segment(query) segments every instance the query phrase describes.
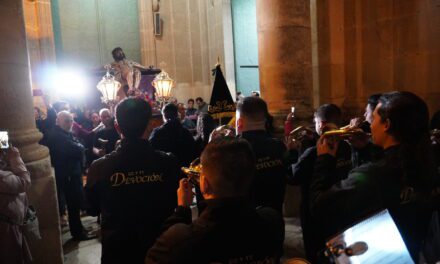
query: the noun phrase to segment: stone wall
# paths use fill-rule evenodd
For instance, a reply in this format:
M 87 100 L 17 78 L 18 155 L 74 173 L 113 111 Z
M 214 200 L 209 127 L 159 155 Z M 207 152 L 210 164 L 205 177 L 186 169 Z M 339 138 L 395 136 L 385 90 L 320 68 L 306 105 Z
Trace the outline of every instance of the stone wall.
M 211 74 L 211 70 L 219 59 L 232 94 L 235 95 L 235 85 L 231 11 L 231 4 L 229 0 L 209 0 L 192 0 L 182 1 L 164 0 L 158 1 L 150 0 L 139 0 L 139 12 L 141 39 L 141 46 L 142 64 L 147 65 L 155 65 L 160 68 L 164 68 L 177 83 L 176 87 L 173 91 L 173 95 L 181 101 L 185 101 L 190 97 L 194 98 L 200 96 L 208 101 L 211 95 L 213 78 Z M 159 37 L 154 35 L 153 13 L 157 9 L 162 21 L 162 33 Z
M 355 115 L 361 113 L 369 95 L 376 93 L 397 90 L 406 90 L 414 92 L 426 100 L 430 108 L 431 112 L 440 109 L 440 76 L 438 72 L 440 65 L 440 0 L 352 0 L 348 1 L 338 0 L 313 0 L 316 7 L 311 16 L 316 15 L 317 23 L 315 43 L 317 47 L 314 57 L 314 69 L 318 71 L 319 94 L 314 101 L 319 103 L 333 102 L 344 106 L 347 115 Z
M 25 26 L 27 43 L 31 72 L 31 84 L 33 90 L 41 89 L 42 90 L 48 90 L 48 85 L 44 80 L 44 69 L 46 66 L 55 64 L 55 48 L 52 24 L 51 9 L 50 0 L 41 0 L 35 1 L 27 0 L 23 0 L 23 13 L 25 21 Z M 45 109 L 43 98 L 41 97 L 34 97 L 34 105 L 39 107 L 41 109 Z
M 140 48 L 138 10 L 138 4 L 137 0 L 77 0 L 73 1 L 69 0 L 51 0 L 51 5 L 55 38 L 57 61 L 60 64 L 64 64 L 87 68 L 96 68 L 113 61 L 111 54 L 112 49 L 116 47 L 122 47 L 128 58 L 136 61 L 140 61 Z

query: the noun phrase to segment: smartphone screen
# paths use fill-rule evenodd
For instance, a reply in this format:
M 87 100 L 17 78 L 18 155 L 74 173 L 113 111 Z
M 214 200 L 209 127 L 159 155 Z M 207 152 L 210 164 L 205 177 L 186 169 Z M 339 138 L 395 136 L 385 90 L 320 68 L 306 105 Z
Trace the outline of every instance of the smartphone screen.
M 8 149 L 9 147 L 9 139 L 8 132 L 6 131 L 0 131 L 0 148 L 3 149 Z
M 295 111 L 295 107 L 291 107 L 291 113 L 295 114 L 294 113 Z

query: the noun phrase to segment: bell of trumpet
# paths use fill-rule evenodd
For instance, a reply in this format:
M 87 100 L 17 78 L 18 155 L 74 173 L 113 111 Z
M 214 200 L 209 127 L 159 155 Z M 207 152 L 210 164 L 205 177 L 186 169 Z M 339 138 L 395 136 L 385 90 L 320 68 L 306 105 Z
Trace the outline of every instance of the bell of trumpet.
M 290 132 L 289 135 L 289 139 L 293 141 L 301 141 L 308 136 L 309 136 L 313 137 L 314 131 L 313 129 L 304 126 L 300 126 Z
M 343 139 L 346 139 L 355 136 L 363 136 L 368 137 L 371 135 L 358 128 L 352 128 L 348 126 L 346 126 L 339 129 L 334 130 L 330 130 L 323 133 L 323 136 L 326 137 L 335 137 Z
M 200 181 L 200 175 L 202 166 L 200 160 L 200 158 L 196 158 L 196 159 L 192 161 L 189 167 L 183 167 L 181 168 L 183 172 L 187 175 L 188 178 L 193 184 L 198 185 L 199 185 Z

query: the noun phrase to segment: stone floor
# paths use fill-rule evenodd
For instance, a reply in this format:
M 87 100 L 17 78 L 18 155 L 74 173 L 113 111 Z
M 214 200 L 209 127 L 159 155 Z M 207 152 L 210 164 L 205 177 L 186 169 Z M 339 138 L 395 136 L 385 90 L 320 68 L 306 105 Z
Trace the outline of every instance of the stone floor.
M 100 241 L 97 239 L 81 242 L 76 242 L 71 239 L 69 230 L 67 227 L 62 229 L 63 237 L 64 263 L 67 264 L 96 264 L 100 263 L 101 250 Z M 301 229 L 299 219 L 295 218 L 285 218 L 286 225 L 285 230 L 286 233 L 285 238 L 285 253 L 282 262 L 290 258 L 297 257 L 303 257 L 304 253 Z M 88 229 L 92 229 L 97 232 L 99 232 L 99 225 L 96 223 L 97 217 L 82 217 L 83 225 Z
M 64 256 L 64 264 L 100 264 L 101 248 L 99 239 L 95 239 L 83 242 L 79 242 L 73 241 L 69 231 L 68 227 L 62 229 L 62 236 Z M 99 232 L 99 226 L 97 223 L 97 217 L 91 217 L 87 216 L 82 218 L 83 225 L 88 229 L 92 229 L 97 232 Z

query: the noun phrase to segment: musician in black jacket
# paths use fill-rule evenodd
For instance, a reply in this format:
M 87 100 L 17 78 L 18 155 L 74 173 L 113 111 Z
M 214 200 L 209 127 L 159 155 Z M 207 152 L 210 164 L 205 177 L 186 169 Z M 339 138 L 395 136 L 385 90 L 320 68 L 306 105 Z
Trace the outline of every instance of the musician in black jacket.
M 289 184 L 301 186 L 301 196 L 300 213 L 304 244 L 306 254 L 307 258 L 314 264 L 317 260 L 317 252 L 322 249 L 322 245 L 326 237 L 322 235 L 319 224 L 317 225 L 310 213 L 309 206 L 310 201 L 309 194 L 310 183 L 312 178 L 314 165 L 317 158 L 317 154 L 316 145 L 307 149 L 302 153 L 297 162 L 292 165 L 288 180 Z M 339 107 L 333 104 L 325 104 L 318 107 L 314 115 L 314 119 L 316 134 L 321 135 L 326 130 L 339 127 L 341 122 L 341 111 Z M 352 168 L 352 159 L 350 146 L 346 141 L 341 141 L 336 156 L 336 166 L 329 174 L 328 180 L 335 182 L 345 179 Z M 298 144 L 289 144 L 294 149 L 290 149 L 291 153 L 302 147 Z
M 236 124 L 237 134 L 242 138 L 247 140 L 251 145 L 256 157 L 256 172 L 251 189 L 251 196 L 255 206 L 269 206 L 277 210 L 282 213 L 286 183 L 287 167 L 285 160 L 286 148 L 282 141 L 271 137 L 266 129 L 266 123 L 268 115 L 267 103 L 262 99 L 258 97 L 245 97 L 243 100 L 238 102 L 236 113 Z
M 313 218 L 319 220 L 325 236 L 335 234 L 374 212 L 387 208 L 394 220 L 413 259 L 417 262 L 422 243 L 425 237 L 432 210 L 429 203 L 433 185 L 434 168 L 429 144 L 429 118 L 428 109 L 424 101 L 410 92 L 393 92 L 382 95 L 374 112 L 371 127 L 373 143 L 384 148 L 384 157 L 377 162 L 365 164 L 352 170 L 347 178 L 335 184 L 328 180 L 336 165 L 335 155 L 338 148 L 337 144 L 332 144 L 322 137 L 317 144 L 318 159 L 315 163 L 314 175 L 310 190 L 310 205 Z
M 277 263 L 281 254 L 280 250 L 282 246 L 284 235 L 284 226 L 282 217 L 277 211 L 269 207 L 264 207 L 257 210 L 250 205 L 247 194 L 255 171 L 255 159 L 250 146 L 245 140 L 229 138 L 218 138 L 209 143 L 202 154 L 201 158 L 202 170 L 200 178 L 200 186 L 204 199 L 205 207 L 198 219 L 191 223 L 191 211 L 189 207 L 193 197 L 190 182 L 186 179 L 181 180 L 178 192 L 178 207 L 174 215 L 167 220 L 168 225 L 172 225 L 167 231 L 160 236 L 153 247 L 149 251 L 144 263 Z
M 151 108 L 147 102 L 138 98 L 128 98 L 119 103 L 116 109 L 116 127 L 122 135 L 121 145 L 114 151 L 95 161 L 90 168 L 86 188 L 86 193 L 90 206 L 89 213 L 94 214 L 101 211 L 102 255 L 102 263 L 143 263 L 144 258 L 147 251 L 161 233 L 164 220 L 172 214 L 176 204 L 176 191 L 178 187 L 178 177 L 180 169 L 177 160 L 173 155 L 154 150 L 148 141 L 148 124 L 151 117 Z

